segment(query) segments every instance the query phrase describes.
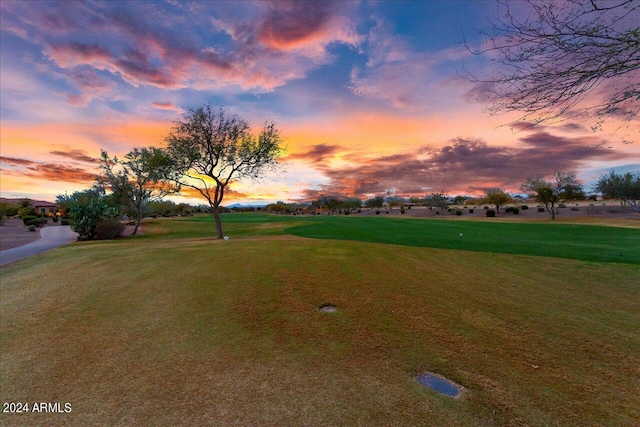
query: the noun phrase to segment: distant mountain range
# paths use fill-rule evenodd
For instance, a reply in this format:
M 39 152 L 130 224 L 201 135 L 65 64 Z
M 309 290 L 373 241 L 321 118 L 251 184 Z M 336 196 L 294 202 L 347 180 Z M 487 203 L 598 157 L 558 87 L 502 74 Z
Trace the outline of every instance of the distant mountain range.
M 225 206 L 227 208 L 239 208 L 258 207 L 263 207 L 268 205 L 270 203 L 263 203 L 245 204 L 236 203 L 231 205 Z

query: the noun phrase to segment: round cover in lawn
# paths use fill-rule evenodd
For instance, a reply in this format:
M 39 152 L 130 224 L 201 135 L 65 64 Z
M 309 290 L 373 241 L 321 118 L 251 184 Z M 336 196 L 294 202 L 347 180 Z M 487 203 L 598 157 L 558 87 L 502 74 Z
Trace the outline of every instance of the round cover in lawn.
M 459 396 L 462 387 L 454 383 L 447 379 L 435 374 L 429 372 L 421 374 L 417 377 L 417 381 L 422 385 L 430 389 L 442 394 L 455 398 Z

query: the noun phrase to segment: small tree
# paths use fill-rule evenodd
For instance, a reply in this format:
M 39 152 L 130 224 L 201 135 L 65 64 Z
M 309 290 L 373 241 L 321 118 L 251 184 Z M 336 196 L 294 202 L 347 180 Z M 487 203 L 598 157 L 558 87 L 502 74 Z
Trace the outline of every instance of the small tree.
M 358 209 L 362 207 L 362 201 L 360 198 L 354 197 L 348 197 L 343 200 L 342 203 L 343 208 L 347 209 L 352 210 Z
M 623 205 L 629 205 L 636 211 L 640 212 L 640 173 L 633 174 L 629 172 L 622 174 L 616 174 L 613 170 L 607 175 L 602 175 L 596 185 L 596 189 L 603 194 L 603 197 L 616 199 L 620 200 Z
M 553 180 L 545 180 L 542 176 L 530 177 L 523 183 L 521 187 L 522 191 L 535 194 L 537 202 L 544 204 L 547 212 L 551 215 L 551 219 L 554 220 L 557 213 L 556 205 L 561 201 L 564 200 L 579 189 L 581 192 L 581 187 L 576 180 L 576 174 L 573 172 L 557 172 L 554 176 Z
M 435 193 L 427 194 L 425 198 L 425 203 L 426 207 L 431 208 L 438 208 L 438 209 L 442 208 L 446 209 L 448 206 L 448 197 L 442 192 L 440 193 Z
M 338 198 L 334 196 L 328 195 L 321 195 L 318 199 L 311 203 L 319 209 L 323 209 L 327 210 L 331 212 L 335 212 L 343 206 L 343 202 Z
M 496 214 L 499 214 L 500 210 L 500 207 L 512 201 L 511 197 L 503 190 L 499 188 L 494 188 L 486 191 L 485 199 L 487 203 L 492 204 L 496 206 Z
M 365 207 L 370 208 L 380 208 L 384 205 L 384 201 L 385 199 L 383 195 L 377 195 L 371 198 L 370 198 L 365 201 Z
M 257 137 L 251 134 L 248 122 L 237 116 L 228 117 L 224 109 L 214 112 L 208 104 L 189 110 L 182 119 L 177 121 L 166 139 L 168 144 L 167 152 L 172 161 L 174 170 L 181 176 L 175 180 L 179 185 L 195 189 L 208 201 L 215 219 L 218 238 L 223 238 L 222 222 L 219 214 L 225 191 L 232 180 L 244 178 L 258 179 L 267 171 L 275 168 L 278 164 L 278 159 L 284 150 L 279 132 L 274 123 L 266 122 Z
M 151 147 L 147 148 L 135 148 L 125 155 L 124 159 L 111 158 L 104 149 L 101 153 L 100 166 L 104 174 L 99 177 L 99 182 L 111 190 L 117 200 L 122 201 L 136 215 L 136 223 L 132 235 L 136 234 L 146 210 L 152 202 L 161 200 L 164 196 L 178 192 L 180 187 L 174 184 L 177 179 L 170 160 L 162 149 Z

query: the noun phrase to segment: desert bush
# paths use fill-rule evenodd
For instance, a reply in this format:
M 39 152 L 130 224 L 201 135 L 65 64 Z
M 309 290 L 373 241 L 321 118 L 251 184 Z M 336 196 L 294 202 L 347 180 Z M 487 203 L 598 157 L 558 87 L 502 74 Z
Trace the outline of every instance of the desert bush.
M 34 225 L 29 225 L 28 227 L 28 231 L 36 231 L 36 226 Z
M 545 212 L 545 208 L 541 207 L 538 207 L 538 212 Z
M 508 213 L 513 211 L 513 207 L 506 207 L 505 209 L 505 213 Z
M 483 208 L 484 210 L 488 210 L 490 208 L 488 206 L 484 206 Z
M 560 208 L 566 208 L 566 204 L 565 203 L 561 203 L 557 206 Z
M 405 210 L 403 209 L 401 209 L 400 212 L 401 214 L 405 214 Z
M 37 219 L 37 216 L 33 215 L 26 215 L 22 217 L 22 218 L 24 225 L 29 225 L 28 222 L 32 220 Z
M 457 216 L 461 216 L 462 215 L 462 211 L 460 209 L 456 209 L 455 213 Z
M 487 209 L 486 212 L 486 216 L 489 217 L 495 217 L 496 215 L 496 214 L 495 210 L 491 209 Z
M 579 208 L 577 207 L 573 207 L 569 210 L 574 211 L 579 211 Z
M 95 234 L 96 238 L 101 240 L 108 239 L 113 239 L 121 235 L 126 226 L 116 219 L 107 219 L 105 220 L 100 220 L 96 223 L 95 230 Z
M 474 209 L 472 208 L 470 208 L 469 211 L 469 213 L 474 213 Z
M 518 214 L 519 214 L 520 209 L 517 207 L 512 207 L 511 210 L 512 213 L 517 215 Z
M 30 226 L 41 227 L 47 222 L 45 218 L 35 218 L 26 222 L 25 225 Z
M 380 210 L 376 210 L 375 213 L 377 215 L 381 214 L 380 213 Z

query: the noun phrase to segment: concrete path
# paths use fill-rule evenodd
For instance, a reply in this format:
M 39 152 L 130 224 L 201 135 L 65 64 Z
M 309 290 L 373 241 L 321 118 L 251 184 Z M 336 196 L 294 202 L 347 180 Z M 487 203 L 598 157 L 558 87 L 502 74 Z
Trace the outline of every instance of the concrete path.
M 15 248 L 5 250 L 0 252 L 0 267 L 30 256 L 44 252 L 62 245 L 68 244 L 77 240 L 78 235 L 70 229 L 70 226 L 51 226 L 40 229 L 41 238 L 34 242 Z

